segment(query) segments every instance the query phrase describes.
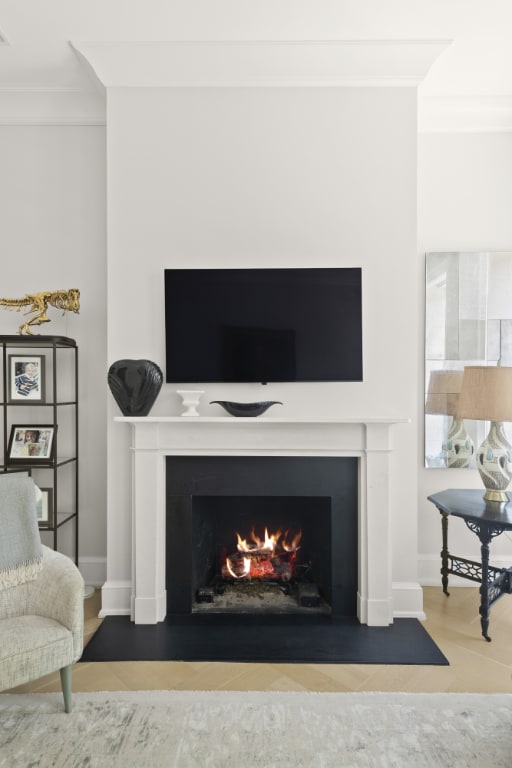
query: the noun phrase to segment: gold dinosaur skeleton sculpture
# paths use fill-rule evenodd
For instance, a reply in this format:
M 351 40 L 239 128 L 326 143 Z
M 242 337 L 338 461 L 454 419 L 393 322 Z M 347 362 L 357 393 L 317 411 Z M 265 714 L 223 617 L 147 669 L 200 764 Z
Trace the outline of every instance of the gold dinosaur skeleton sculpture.
M 0 307 L 19 312 L 28 306 L 29 308 L 24 315 L 36 314 L 31 319 L 19 326 L 18 333 L 22 335 L 24 333 L 31 335 L 37 335 L 32 332 L 31 326 L 37 326 L 50 321 L 46 314 L 46 312 L 49 306 L 62 310 L 64 315 L 67 311 L 72 311 L 78 314 L 80 307 L 80 291 L 75 288 L 66 290 L 46 291 L 31 294 L 27 294 L 21 298 L 14 299 L 8 298 L 0 298 Z

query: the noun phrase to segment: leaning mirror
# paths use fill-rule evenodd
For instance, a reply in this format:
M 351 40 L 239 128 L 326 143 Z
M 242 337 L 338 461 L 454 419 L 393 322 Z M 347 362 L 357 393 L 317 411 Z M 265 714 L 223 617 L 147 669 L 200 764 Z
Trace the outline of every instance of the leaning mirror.
M 457 417 L 457 405 L 464 365 L 495 364 L 512 365 L 512 252 L 439 252 L 426 254 L 425 383 L 425 466 L 431 468 L 456 468 L 475 467 L 475 445 L 479 446 L 486 434 L 485 422 L 465 421 Z

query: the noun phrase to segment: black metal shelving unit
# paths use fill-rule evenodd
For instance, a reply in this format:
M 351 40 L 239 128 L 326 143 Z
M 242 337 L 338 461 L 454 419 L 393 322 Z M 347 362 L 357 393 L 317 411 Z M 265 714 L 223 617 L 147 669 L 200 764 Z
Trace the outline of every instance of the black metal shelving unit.
M 0 402 L 2 417 L 3 451 L 0 467 L 1 472 L 27 471 L 39 487 L 51 492 L 52 514 L 48 523 L 40 523 L 40 529 L 52 533 L 53 549 L 58 550 L 59 534 L 63 526 L 74 523 L 74 561 L 78 564 L 79 523 L 78 438 L 78 348 L 74 339 L 62 336 L 36 335 L 32 336 L 4 335 L 0 337 L 2 353 L 2 389 Z M 13 425 L 54 427 L 52 457 L 44 462 L 28 458 L 12 460 L 7 453 Z M 18 356 L 28 360 L 32 356 L 44 359 L 43 377 L 40 383 L 41 398 L 34 400 L 13 397 L 13 367 Z

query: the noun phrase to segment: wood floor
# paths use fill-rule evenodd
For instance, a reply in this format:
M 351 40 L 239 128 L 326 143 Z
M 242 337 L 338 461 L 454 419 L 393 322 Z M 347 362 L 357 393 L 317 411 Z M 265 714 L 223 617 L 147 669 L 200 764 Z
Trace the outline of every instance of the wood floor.
M 333 664 L 280 664 L 153 662 L 77 663 L 73 672 L 73 691 L 83 691 L 171 689 L 194 690 L 344 691 L 462 692 L 512 693 L 512 599 L 505 595 L 492 608 L 489 632 L 493 642 L 487 643 L 481 635 L 478 611 L 479 599 L 478 588 L 454 587 L 449 598 L 443 595 L 441 588 L 427 587 L 424 591 L 424 607 L 427 617 L 424 626 L 450 662 L 450 666 L 353 665 Z M 99 591 L 85 601 L 85 643 L 89 641 L 100 624 L 97 614 L 100 606 Z M 58 673 L 12 690 L 16 692 L 44 692 L 61 690 Z

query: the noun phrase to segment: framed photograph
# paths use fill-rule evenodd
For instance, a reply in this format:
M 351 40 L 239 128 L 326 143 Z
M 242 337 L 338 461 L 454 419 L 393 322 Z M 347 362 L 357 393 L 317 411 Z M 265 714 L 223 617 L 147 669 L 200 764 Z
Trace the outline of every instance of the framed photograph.
M 11 430 L 8 447 L 7 460 L 7 464 L 52 464 L 54 453 L 54 438 L 57 427 L 54 425 L 12 425 Z
M 40 529 L 48 528 L 52 528 L 54 524 L 53 493 L 53 488 L 40 488 L 41 494 L 36 504 L 36 508 L 38 524 Z
M 9 355 L 8 360 L 8 395 L 9 402 L 45 402 L 45 355 Z

